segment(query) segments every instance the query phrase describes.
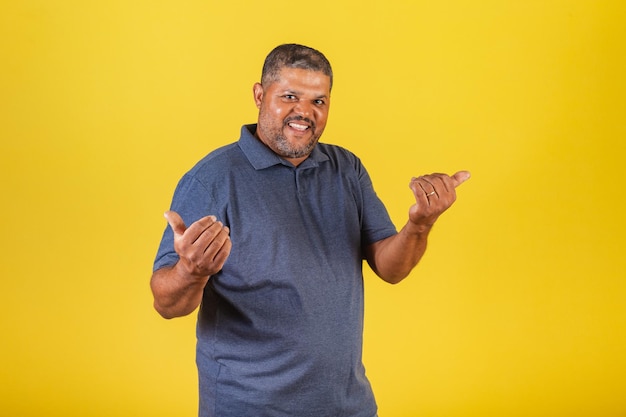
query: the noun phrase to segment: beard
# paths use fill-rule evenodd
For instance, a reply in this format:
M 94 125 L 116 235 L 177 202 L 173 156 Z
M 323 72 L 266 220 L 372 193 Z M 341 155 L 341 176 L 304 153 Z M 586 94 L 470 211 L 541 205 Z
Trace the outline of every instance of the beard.
M 264 117 L 261 117 L 257 129 L 261 130 L 265 138 L 270 142 L 265 144 L 270 147 L 275 153 L 282 157 L 289 158 L 299 158 L 308 156 L 314 149 L 321 135 L 321 132 L 317 133 L 315 123 L 309 119 L 300 116 L 296 116 L 285 119 L 281 126 L 275 126 L 270 123 L 265 123 Z M 292 121 L 303 121 L 309 124 L 311 131 L 311 137 L 304 143 L 300 143 L 294 144 L 289 141 L 283 133 L 283 129 Z M 260 127 L 263 125 L 270 126 L 265 128 Z

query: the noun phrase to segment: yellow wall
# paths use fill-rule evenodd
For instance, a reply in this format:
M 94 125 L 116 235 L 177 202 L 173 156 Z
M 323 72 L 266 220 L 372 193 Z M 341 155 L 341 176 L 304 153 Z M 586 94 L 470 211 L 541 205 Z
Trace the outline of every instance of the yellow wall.
M 152 309 L 148 278 L 171 195 L 179 176 L 209 150 L 236 139 L 241 124 L 256 120 L 251 91 L 266 53 L 279 42 L 301 42 L 321 49 L 332 60 L 336 75 L 331 118 L 323 140 L 346 146 L 361 156 L 397 224 L 403 223 L 412 197 L 407 185 L 412 174 L 470 169 L 474 177 L 460 188 L 458 204 L 437 224 L 426 259 L 408 280 L 398 286 L 382 285 L 367 271 L 366 364 L 379 401 L 381 417 L 617 417 L 626 415 L 626 291 L 624 170 L 626 130 L 626 3 L 620 0 L 490 0 L 414 1 L 322 0 L 312 3 L 279 1 L 27 0 L 0 4 L 0 172 L 1 176 L 0 351 L 0 414 L 8 416 L 195 416 L 197 395 L 194 359 L 194 317 L 165 322 Z

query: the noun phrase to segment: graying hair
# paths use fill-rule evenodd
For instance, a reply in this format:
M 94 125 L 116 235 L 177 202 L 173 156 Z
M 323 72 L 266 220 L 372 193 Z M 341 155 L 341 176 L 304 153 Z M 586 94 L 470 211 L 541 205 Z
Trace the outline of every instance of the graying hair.
M 319 71 L 330 77 L 330 86 L 332 89 L 333 75 L 331 65 L 325 56 L 320 52 L 313 48 L 297 44 L 284 44 L 276 47 L 266 57 L 263 67 L 261 79 L 261 83 L 265 86 L 270 84 L 278 80 L 281 69 L 285 67 L 302 69 L 315 71 Z

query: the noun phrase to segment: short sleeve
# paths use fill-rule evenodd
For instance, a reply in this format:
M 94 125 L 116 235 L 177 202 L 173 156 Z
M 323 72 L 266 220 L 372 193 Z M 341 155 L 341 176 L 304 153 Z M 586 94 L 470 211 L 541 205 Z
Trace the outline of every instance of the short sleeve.
M 206 187 L 193 175 L 188 173 L 179 182 L 174 193 L 170 210 L 176 211 L 180 215 L 187 226 L 200 219 L 211 214 L 211 208 L 213 199 Z M 174 249 L 174 236 L 171 228 L 168 224 L 164 231 L 153 266 L 153 271 L 175 264 L 179 258 Z
M 362 234 L 362 241 L 364 246 L 371 244 L 396 234 L 397 230 L 391 219 L 385 206 L 375 192 L 371 179 L 366 169 L 359 161 L 358 168 L 359 182 L 361 189 L 363 201 Z

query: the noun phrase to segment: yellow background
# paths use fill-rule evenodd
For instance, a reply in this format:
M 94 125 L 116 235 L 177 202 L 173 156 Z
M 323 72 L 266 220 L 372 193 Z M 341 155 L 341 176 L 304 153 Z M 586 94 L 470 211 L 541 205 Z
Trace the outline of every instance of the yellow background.
M 626 1 L 581 0 L 321 1 L 310 3 L 279 1 L 27 0 L 0 3 L 0 171 L 1 177 L 0 414 L 8 416 L 194 416 L 197 409 L 194 316 L 166 322 L 153 311 L 148 284 L 153 257 L 165 223 L 163 216 L 178 178 L 209 150 L 237 139 L 241 124 L 256 121 L 251 86 L 259 77 L 263 57 L 279 42 L 301 42 L 322 50 L 332 62 L 336 74 L 330 121 L 323 140 L 350 148 L 363 159 L 396 224 L 402 225 L 412 198 L 407 185 L 412 174 L 469 169 L 474 177 L 460 188 L 457 204 L 439 220 L 426 257 L 409 279 L 395 287 L 378 282 L 367 270 L 365 360 L 383 417 L 622 417 L 626 416 L 626 293 L 624 165 L 626 132 Z

